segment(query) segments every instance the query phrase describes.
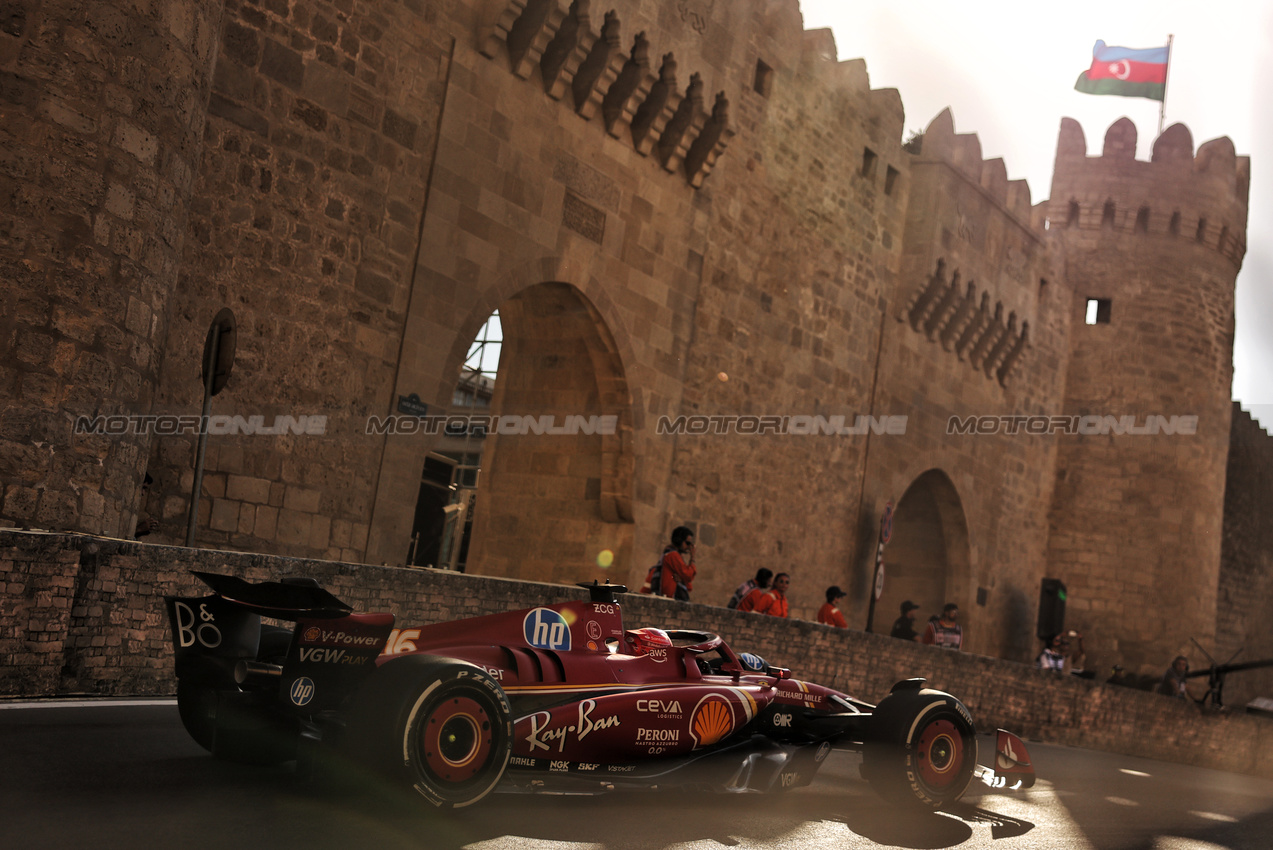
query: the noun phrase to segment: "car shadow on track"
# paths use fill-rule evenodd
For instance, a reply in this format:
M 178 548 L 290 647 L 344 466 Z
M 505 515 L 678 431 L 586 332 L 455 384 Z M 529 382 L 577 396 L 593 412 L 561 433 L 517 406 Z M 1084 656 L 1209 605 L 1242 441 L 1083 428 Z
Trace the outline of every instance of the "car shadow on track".
M 848 845 L 861 838 L 878 844 L 922 850 L 960 846 L 973 836 L 973 825 L 989 823 L 995 838 L 1026 834 L 1034 826 L 970 804 L 958 804 L 941 813 L 921 813 L 884 803 L 859 781 L 844 791 L 818 786 L 775 795 L 732 795 L 662 791 L 620 791 L 594 796 L 495 794 L 469 809 L 437 811 L 412 794 L 384 787 L 333 800 L 350 818 L 376 825 L 378 847 L 427 847 L 431 850 L 452 850 L 511 837 L 521 842 L 577 843 L 613 850 L 651 850 L 706 839 L 725 846 L 781 843 L 814 831 L 829 841 Z

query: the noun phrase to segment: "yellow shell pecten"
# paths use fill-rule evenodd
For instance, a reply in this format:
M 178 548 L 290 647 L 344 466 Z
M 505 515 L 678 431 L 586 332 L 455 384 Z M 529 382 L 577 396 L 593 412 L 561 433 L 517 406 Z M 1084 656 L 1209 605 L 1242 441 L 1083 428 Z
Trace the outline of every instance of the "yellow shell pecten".
M 708 746 L 717 742 L 730 733 L 733 728 L 732 713 L 727 704 L 720 700 L 712 699 L 702 704 L 693 721 L 693 728 L 699 746 Z

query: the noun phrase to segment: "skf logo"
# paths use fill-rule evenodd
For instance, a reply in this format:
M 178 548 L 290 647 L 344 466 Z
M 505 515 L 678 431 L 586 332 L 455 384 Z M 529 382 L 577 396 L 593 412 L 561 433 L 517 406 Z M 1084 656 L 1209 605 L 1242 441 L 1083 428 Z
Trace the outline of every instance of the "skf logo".
M 301 707 L 305 706 L 312 700 L 315 693 L 315 687 L 313 681 L 307 677 L 300 677 L 294 681 L 289 691 L 289 698 L 296 706 Z
M 524 620 L 524 637 L 528 645 L 541 649 L 567 651 L 571 649 L 571 639 L 569 627 L 560 613 L 549 608 L 536 608 L 527 614 Z

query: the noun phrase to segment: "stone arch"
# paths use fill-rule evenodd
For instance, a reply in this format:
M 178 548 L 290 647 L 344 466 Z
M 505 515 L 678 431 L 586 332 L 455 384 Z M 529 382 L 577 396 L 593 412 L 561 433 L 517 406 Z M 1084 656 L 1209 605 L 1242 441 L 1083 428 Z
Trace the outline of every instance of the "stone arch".
M 505 335 L 491 411 L 498 426 L 484 440 L 469 561 L 470 572 L 524 579 L 567 583 L 591 578 L 626 577 L 597 566 L 597 554 L 609 549 L 619 570 L 629 567 L 632 546 L 633 440 L 633 405 L 621 348 L 600 310 L 578 286 L 550 279 L 526 286 L 524 278 L 506 276 L 465 320 L 445 372 L 456 382 L 468 341 L 492 310 L 499 309 Z M 547 264 L 539 264 L 539 272 L 552 271 Z
M 442 367 L 443 383 L 436 391 L 439 403 L 450 397 L 461 365 L 465 359 L 469 345 L 484 322 L 503 304 L 525 290 L 549 281 L 558 282 L 576 291 L 593 314 L 606 346 L 615 360 L 614 368 L 624 375 L 629 373 L 636 357 L 627 338 L 613 333 L 611 328 L 622 327 L 616 306 L 607 288 L 595 278 L 578 280 L 571 263 L 561 257 L 544 257 L 523 264 L 505 273 L 492 285 L 482 291 L 458 326 L 450 350 Z M 628 414 L 635 428 L 643 426 L 642 410 L 629 404 Z
M 946 602 L 955 602 L 961 608 L 961 621 L 967 624 L 976 600 L 972 599 L 970 553 L 966 518 L 961 498 L 951 480 L 942 469 L 932 468 L 915 477 L 899 501 L 894 515 L 892 535 L 884 553 L 886 579 L 883 594 L 877 604 L 874 631 L 888 633 L 903 601 L 909 599 L 921 607 L 916 613 L 916 630 L 920 631 L 929 616 L 939 612 Z

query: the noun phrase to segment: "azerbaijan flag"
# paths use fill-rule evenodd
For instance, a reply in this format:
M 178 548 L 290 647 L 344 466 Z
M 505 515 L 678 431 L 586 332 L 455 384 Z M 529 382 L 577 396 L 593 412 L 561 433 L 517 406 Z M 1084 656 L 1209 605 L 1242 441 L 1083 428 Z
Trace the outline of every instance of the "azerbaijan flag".
M 1169 47 L 1142 49 L 1107 46 L 1104 41 L 1098 40 L 1093 48 L 1093 59 L 1089 69 L 1081 74 L 1075 84 L 1075 89 L 1088 94 L 1139 97 L 1163 101 L 1165 96 L 1166 79 L 1169 56 Z

